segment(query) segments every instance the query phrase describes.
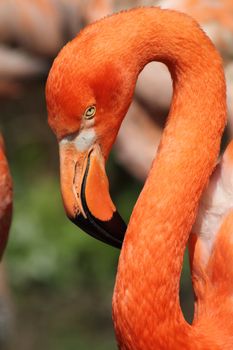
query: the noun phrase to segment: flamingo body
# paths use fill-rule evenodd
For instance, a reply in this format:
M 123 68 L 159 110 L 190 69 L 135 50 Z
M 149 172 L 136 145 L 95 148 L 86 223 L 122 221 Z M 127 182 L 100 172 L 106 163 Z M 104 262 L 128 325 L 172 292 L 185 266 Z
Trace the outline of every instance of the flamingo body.
M 12 211 L 12 181 L 7 161 L 5 154 L 3 138 L 0 133 L 0 257 L 1 257 L 5 248 L 7 242 L 10 225 L 11 221 Z

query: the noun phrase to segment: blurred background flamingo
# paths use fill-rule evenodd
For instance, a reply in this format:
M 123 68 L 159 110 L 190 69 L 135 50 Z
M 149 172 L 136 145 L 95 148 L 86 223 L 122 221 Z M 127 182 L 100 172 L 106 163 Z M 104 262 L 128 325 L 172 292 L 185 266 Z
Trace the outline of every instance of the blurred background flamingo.
M 86 24 L 115 11 L 136 6 L 147 5 L 171 6 L 193 14 L 208 30 L 223 55 L 228 85 L 233 85 L 232 21 L 232 1 L 215 1 L 213 5 L 210 1 L 187 1 L 125 0 L 2 0 L 0 4 L 0 88 L 1 110 L 0 126 L 4 133 L 15 184 L 15 208 L 11 236 L 6 253 L 6 266 L 3 277 L 5 290 L 9 291 L 9 279 L 14 301 L 17 322 L 12 347 L 25 350 L 30 349 L 50 348 L 63 349 L 114 349 L 114 338 L 110 316 L 110 301 L 118 253 L 81 234 L 65 219 L 59 195 L 58 164 L 56 143 L 47 126 L 44 98 L 44 84 L 48 70 L 59 49 Z M 130 215 L 131 208 L 144 180 L 160 139 L 160 135 L 169 107 L 172 92 L 171 79 L 165 67 L 159 64 L 152 64 L 144 69 L 138 82 L 133 103 L 119 135 L 118 141 L 108 169 L 112 180 L 111 187 L 112 194 L 126 220 Z M 186 277 L 188 267 L 186 263 L 182 282 L 181 297 L 186 316 L 191 319 L 190 304 L 192 299 L 189 282 Z M 228 100 L 229 116 L 233 111 L 233 87 L 228 89 Z M 230 124 L 225 138 L 232 138 Z M 125 184 L 120 193 L 118 189 L 120 182 Z M 87 314 L 91 308 L 94 315 Z
M 0 252 L 1 260 L 3 255 L 6 245 L 8 238 L 12 215 L 13 196 L 12 195 L 12 181 L 8 164 L 5 152 L 5 148 L 3 139 L 0 133 Z M 13 322 L 12 315 L 12 307 L 10 299 L 10 293 L 8 289 L 7 278 L 5 275 L 5 271 L 4 266 L 2 261 L 0 267 L 0 348 L 2 349 L 9 345 L 9 339 L 12 334 L 12 326 Z

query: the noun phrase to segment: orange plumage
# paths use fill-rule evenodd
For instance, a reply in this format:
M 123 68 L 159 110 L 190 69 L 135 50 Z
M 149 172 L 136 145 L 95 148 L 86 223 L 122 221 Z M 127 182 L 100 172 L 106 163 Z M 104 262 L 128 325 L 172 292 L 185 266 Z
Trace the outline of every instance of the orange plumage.
M 7 242 L 10 225 L 11 221 L 12 211 L 12 181 L 7 161 L 5 154 L 5 149 L 3 139 L 0 133 L 0 257 L 1 257 L 5 248 Z
M 65 46 L 56 59 L 49 75 L 46 92 L 50 125 L 56 134 L 59 142 L 61 165 L 61 183 L 64 206 L 70 219 L 92 235 L 108 243 L 120 246 L 124 229 L 116 211 L 112 210 L 112 217 L 107 221 L 96 218 L 93 203 L 88 206 L 87 193 L 93 190 L 98 195 L 97 187 L 105 182 L 105 173 L 96 172 L 95 181 L 87 182 L 90 169 L 94 173 L 95 166 L 93 159 L 103 165 L 103 160 L 95 149 L 99 148 L 106 160 L 131 100 L 138 74 L 148 62 L 156 60 L 166 63 L 172 76 L 174 91 L 169 116 L 156 159 L 153 163 L 147 180 L 133 211 L 126 233 L 120 257 L 113 299 L 113 318 L 118 343 L 121 350 L 187 349 L 204 350 L 231 349 L 233 345 L 232 333 L 233 329 L 231 302 L 228 294 L 222 294 L 221 287 L 222 279 L 230 286 L 223 269 L 215 267 L 221 276 L 219 282 L 212 272 L 207 284 L 202 282 L 202 276 L 196 274 L 197 284 L 203 284 L 204 295 L 197 304 L 195 321 L 192 326 L 185 322 L 179 303 L 179 284 L 184 252 L 197 213 L 199 201 L 214 168 L 226 119 L 226 102 L 225 83 L 221 59 L 213 45 L 194 20 L 187 16 L 174 11 L 161 10 L 157 8 L 142 8 L 128 11 L 106 18 L 84 29 L 75 39 Z M 230 213 L 217 235 L 216 246 L 230 245 L 230 232 L 233 227 Z M 202 253 L 196 250 L 199 239 L 195 231 L 190 247 L 192 252 L 194 275 Z M 221 265 L 222 250 L 212 248 L 207 269 L 216 264 Z M 92 117 L 88 118 L 85 111 L 93 106 L 97 110 Z M 227 266 L 231 270 L 231 251 L 224 256 L 229 260 Z M 118 224 L 119 230 L 114 232 L 113 222 Z M 222 304 L 217 306 L 217 295 Z M 103 208 L 107 205 L 104 201 Z

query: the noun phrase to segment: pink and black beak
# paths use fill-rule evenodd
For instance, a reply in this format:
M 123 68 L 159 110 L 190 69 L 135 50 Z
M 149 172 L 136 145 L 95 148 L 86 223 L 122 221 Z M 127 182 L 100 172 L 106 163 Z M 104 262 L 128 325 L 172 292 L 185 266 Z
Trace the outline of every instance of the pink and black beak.
M 100 147 L 96 144 L 86 151 L 81 152 L 76 149 L 75 144 L 70 141 L 64 142 L 64 140 L 60 142 L 60 160 L 61 188 L 64 205 L 67 215 L 73 223 L 74 223 L 87 233 L 97 239 L 115 247 L 121 248 L 127 226 L 117 211 L 110 197 L 108 180 L 105 171 L 105 162 L 101 152 Z

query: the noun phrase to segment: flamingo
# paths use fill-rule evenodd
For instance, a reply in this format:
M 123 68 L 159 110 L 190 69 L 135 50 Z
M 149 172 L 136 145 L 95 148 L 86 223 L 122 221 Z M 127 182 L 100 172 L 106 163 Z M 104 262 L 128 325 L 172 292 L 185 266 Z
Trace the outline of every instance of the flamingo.
M 233 229 L 232 200 L 232 176 L 233 144 L 229 145 L 221 162 L 216 166 L 222 133 L 226 122 L 226 101 L 225 82 L 221 59 L 214 46 L 196 22 L 188 16 L 175 11 L 156 8 L 138 8 L 107 17 L 87 27 L 73 40 L 63 48 L 54 62 L 47 80 L 46 93 L 49 124 L 56 136 L 59 144 L 61 185 L 62 198 L 67 216 L 77 225 L 93 236 L 116 247 L 122 247 L 119 261 L 113 298 L 113 318 L 118 347 L 123 350 L 185 349 L 190 350 L 231 350 L 233 345 L 232 265 L 233 255 L 231 234 Z M 122 121 L 131 102 L 138 75 L 146 64 L 154 60 L 166 63 L 173 80 L 173 96 L 169 115 L 156 158 L 153 162 L 146 182 L 133 210 L 127 229 L 110 197 L 105 167 L 105 163 Z M 197 299 L 194 320 L 192 326 L 185 321 L 179 303 L 179 284 L 184 252 L 190 235 L 189 245 L 194 287 Z
M 1 199 L 0 204 L 0 257 L 2 257 L 3 252 L 5 248 L 7 242 L 10 225 L 11 221 L 12 211 L 12 181 L 7 160 L 5 154 L 5 150 L 3 138 L 0 133 L 0 197 Z
M 11 222 L 12 212 L 12 205 L 13 201 L 12 194 L 12 181 L 10 172 L 7 160 L 5 153 L 5 148 L 3 138 L 0 132 L 0 259 L 2 259 L 3 253 L 5 249 L 8 237 Z M 0 348 L 5 348 L 6 345 L 10 343 L 10 338 L 12 335 L 12 304 L 10 299 L 10 295 L 7 281 L 6 276 L 5 265 L 1 261 L 0 268 L 0 312 L 1 316 L 0 335 Z

